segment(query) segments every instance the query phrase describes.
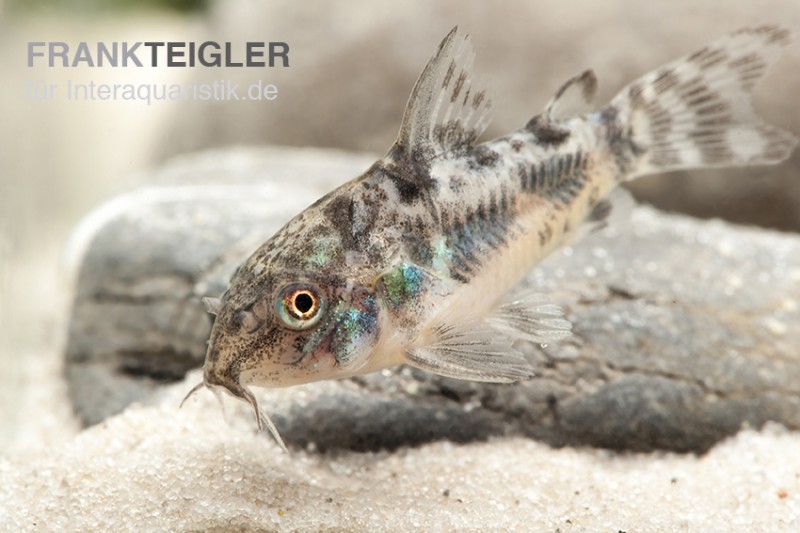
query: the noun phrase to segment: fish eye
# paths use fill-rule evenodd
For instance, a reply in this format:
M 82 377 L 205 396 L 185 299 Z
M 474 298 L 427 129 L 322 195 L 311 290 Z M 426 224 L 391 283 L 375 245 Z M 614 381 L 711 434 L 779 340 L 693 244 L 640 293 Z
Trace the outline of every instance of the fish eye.
M 276 313 L 281 322 L 290 329 L 302 330 L 314 326 L 320 319 L 324 305 L 324 300 L 319 289 L 311 284 L 291 284 L 281 290 L 276 301 Z

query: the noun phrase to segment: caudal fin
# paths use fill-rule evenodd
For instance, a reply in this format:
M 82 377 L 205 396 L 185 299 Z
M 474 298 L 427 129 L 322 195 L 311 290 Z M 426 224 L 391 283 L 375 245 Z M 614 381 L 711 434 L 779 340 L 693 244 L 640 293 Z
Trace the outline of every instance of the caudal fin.
M 784 130 L 763 123 L 754 111 L 751 96 L 756 85 L 792 38 L 790 30 L 779 26 L 769 25 L 742 29 L 661 68 L 635 81 L 618 94 L 600 114 L 609 128 L 611 148 L 618 161 L 631 178 L 646 174 L 686 168 L 771 164 L 776 164 L 788 158 L 797 143 L 797 138 Z

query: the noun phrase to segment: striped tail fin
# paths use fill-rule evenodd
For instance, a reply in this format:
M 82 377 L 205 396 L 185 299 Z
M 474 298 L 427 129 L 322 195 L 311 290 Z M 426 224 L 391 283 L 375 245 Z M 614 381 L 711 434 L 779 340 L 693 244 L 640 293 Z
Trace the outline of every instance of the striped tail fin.
M 771 25 L 742 29 L 634 81 L 616 96 L 606 108 L 599 112 L 600 119 L 607 127 L 610 146 L 617 162 L 631 179 L 641 175 L 687 168 L 776 164 L 788 158 L 797 143 L 797 137 L 783 130 L 763 123 L 754 111 L 751 96 L 756 85 L 793 37 L 787 28 Z

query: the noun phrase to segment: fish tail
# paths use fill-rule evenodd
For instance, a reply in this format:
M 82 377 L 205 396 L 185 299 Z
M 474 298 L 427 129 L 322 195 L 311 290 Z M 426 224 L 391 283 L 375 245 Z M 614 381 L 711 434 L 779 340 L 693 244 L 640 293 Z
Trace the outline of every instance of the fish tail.
M 790 30 L 779 26 L 770 25 L 742 29 L 636 80 L 621 91 L 597 117 L 605 127 L 611 153 L 626 179 L 648 174 L 687 168 L 776 164 L 788 158 L 797 143 L 797 138 L 782 129 L 763 123 L 754 111 L 751 97 L 755 87 L 792 38 Z

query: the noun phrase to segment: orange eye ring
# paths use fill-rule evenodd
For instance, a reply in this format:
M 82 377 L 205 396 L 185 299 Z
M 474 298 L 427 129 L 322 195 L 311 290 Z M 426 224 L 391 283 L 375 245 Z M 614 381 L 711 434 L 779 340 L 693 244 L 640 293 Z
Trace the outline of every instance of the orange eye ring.
M 298 289 L 287 294 L 284 298 L 284 304 L 286 308 L 293 317 L 302 320 L 307 320 L 315 316 L 319 308 L 319 301 L 314 293 L 307 289 Z
M 276 299 L 276 313 L 280 321 L 288 328 L 299 330 L 310 328 L 318 322 L 321 316 L 324 305 L 324 300 L 318 288 L 308 284 L 292 284 L 283 288 Z

